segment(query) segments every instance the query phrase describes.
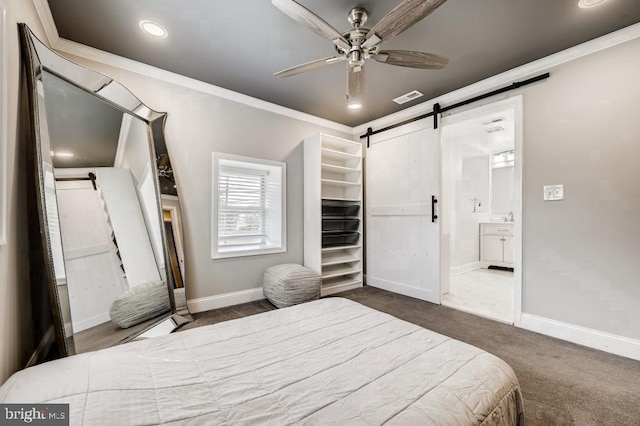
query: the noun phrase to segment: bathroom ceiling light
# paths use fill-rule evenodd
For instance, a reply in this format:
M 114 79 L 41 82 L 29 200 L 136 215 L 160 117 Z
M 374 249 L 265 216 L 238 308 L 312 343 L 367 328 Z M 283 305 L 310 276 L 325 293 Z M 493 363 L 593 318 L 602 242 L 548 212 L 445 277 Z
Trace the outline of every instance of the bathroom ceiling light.
M 579 8 L 589 8 L 597 6 L 602 4 L 607 0 L 580 0 L 578 4 Z
M 149 35 L 160 38 L 166 38 L 168 34 L 166 29 L 157 23 L 147 20 L 143 20 L 139 22 L 140 28 Z
M 354 102 L 347 105 L 347 108 L 351 110 L 358 110 L 362 108 L 362 104 L 360 103 Z

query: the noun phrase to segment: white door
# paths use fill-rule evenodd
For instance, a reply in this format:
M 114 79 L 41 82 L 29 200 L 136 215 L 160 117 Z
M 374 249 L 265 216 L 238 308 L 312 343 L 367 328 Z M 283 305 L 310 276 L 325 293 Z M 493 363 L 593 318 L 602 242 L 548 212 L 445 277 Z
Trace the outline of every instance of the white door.
M 439 230 L 439 221 L 432 217 L 432 197 L 439 198 L 440 184 L 440 158 L 438 132 L 432 129 L 425 129 L 397 136 L 392 135 L 383 140 L 384 135 L 373 137 L 366 152 L 367 168 L 367 185 L 366 192 L 367 214 L 367 284 L 376 287 L 435 303 L 440 303 Z M 437 215 L 437 202 L 434 207 Z
M 110 320 L 109 309 L 112 301 L 122 292 L 128 288 L 124 276 L 124 272 L 120 267 L 120 261 L 116 254 L 116 249 L 111 237 L 111 232 L 98 190 L 94 190 L 91 182 L 81 181 L 62 181 L 56 183 L 56 191 L 62 240 L 73 331 L 77 333 Z

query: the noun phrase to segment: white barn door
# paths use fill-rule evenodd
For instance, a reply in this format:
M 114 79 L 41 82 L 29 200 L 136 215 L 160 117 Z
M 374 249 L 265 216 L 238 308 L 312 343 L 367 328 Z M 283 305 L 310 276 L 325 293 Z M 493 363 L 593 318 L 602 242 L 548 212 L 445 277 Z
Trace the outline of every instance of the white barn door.
M 367 175 L 366 200 L 367 206 L 367 284 L 376 287 L 435 303 L 440 303 L 440 288 L 439 221 L 431 216 L 433 208 L 437 215 L 438 204 L 432 205 L 432 197 L 439 200 L 440 182 L 440 156 L 438 132 L 432 129 L 424 129 L 400 135 L 389 134 L 385 140 L 384 133 L 372 139 L 366 153 Z
M 117 256 L 106 214 L 98 191 L 94 190 L 91 182 L 81 181 L 56 182 L 56 191 L 68 289 L 73 331 L 75 333 L 94 327 L 110 320 L 109 309 L 113 300 L 124 291 L 128 289 L 123 270 L 119 266 L 121 262 Z

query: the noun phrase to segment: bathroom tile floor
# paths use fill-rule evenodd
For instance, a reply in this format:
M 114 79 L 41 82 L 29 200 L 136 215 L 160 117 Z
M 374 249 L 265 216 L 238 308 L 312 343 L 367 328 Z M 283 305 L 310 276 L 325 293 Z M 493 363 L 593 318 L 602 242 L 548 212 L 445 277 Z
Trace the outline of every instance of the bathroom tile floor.
M 459 310 L 506 323 L 513 323 L 514 297 L 514 276 L 513 272 L 498 270 L 479 269 L 463 274 L 450 276 L 450 292 L 442 296 L 442 305 Z

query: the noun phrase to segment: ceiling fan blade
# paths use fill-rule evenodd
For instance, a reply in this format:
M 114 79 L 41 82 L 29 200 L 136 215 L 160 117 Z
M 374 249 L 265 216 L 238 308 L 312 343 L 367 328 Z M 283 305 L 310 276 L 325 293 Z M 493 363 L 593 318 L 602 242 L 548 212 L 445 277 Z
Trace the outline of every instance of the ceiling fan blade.
M 350 45 L 346 38 L 337 30 L 321 18 L 295 1 L 291 0 L 272 0 L 271 3 L 295 21 L 309 28 L 317 34 L 344 49 L 349 49 Z
M 347 58 L 343 57 L 328 57 L 321 59 L 312 61 L 299 65 L 274 73 L 274 77 L 288 77 L 319 68 L 339 62 L 343 61 Z
M 374 35 L 383 41 L 387 40 L 402 32 L 424 18 L 431 13 L 447 0 L 405 0 L 385 16 L 369 31 L 366 38 L 368 39 Z
M 379 62 L 392 65 L 415 68 L 428 69 L 440 69 L 447 65 L 449 61 L 448 58 L 428 53 L 412 51 L 394 50 L 388 50 L 384 51 L 381 51 L 377 54 L 370 57 Z
M 348 73 L 347 99 L 351 99 L 360 97 L 364 89 L 364 69 L 361 65 L 360 67 L 349 66 Z

